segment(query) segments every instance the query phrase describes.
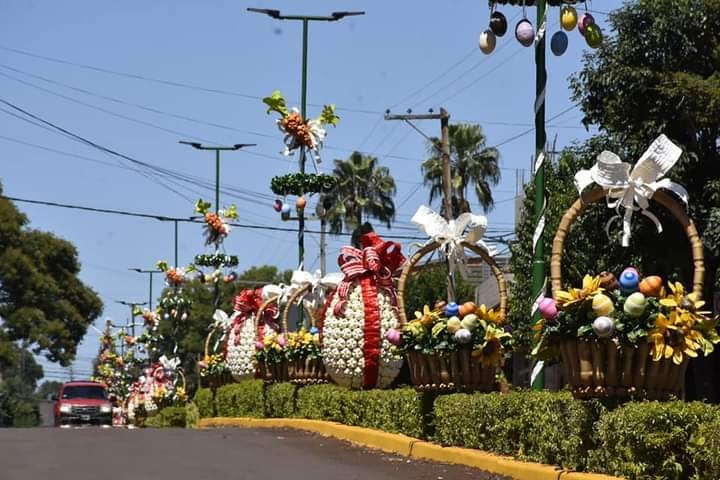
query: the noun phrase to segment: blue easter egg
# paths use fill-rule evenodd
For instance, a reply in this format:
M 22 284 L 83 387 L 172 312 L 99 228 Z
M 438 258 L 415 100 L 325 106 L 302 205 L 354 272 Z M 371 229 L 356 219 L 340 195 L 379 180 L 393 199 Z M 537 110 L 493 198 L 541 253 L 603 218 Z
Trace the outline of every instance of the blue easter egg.
M 456 302 L 451 302 L 445 307 L 445 312 L 448 317 L 457 316 L 459 313 L 459 307 Z
M 314 335 L 318 333 L 319 333 L 319 329 L 315 326 L 312 326 L 309 332 Z
M 628 294 L 637 291 L 639 287 L 639 274 L 637 270 L 631 267 L 624 270 L 621 274 L 618 280 L 622 294 Z
M 281 212 L 281 213 L 288 214 L 291 212 L 291 207 L 289 204 L 285 203 L 282 205 Z
M 551 50 L 555 56 L 559 56 L 565 53 L 568 47 L 568 37 L 563 31 L 559 31 L 552 35 L 551 42 Z

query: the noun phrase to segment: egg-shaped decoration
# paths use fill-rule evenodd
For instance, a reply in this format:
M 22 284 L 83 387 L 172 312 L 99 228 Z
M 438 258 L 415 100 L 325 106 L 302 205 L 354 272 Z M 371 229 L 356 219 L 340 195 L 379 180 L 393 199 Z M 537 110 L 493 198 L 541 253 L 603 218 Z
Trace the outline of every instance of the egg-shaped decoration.
M 639 275 L 637 270 L 631 267 L 628 267 L 622 272 L 618 281 L 622 293 L 627 295 L 638 290 L 639 282 Z
M 228 275 L 226 275 L 222 277 L 223 282 L 226 283 L 231 283 L 230 276 Z
M 204 278 L 204 282 L 207 283 L 209 283 L 214 282 L 215 278 L 214 275 L 210 274 L 205 274 Z
M 598 316 L 607 316 L 611 314 L 614 310 L 614 306 L 613 302 L 611 298 L 603 294 L 596 294 L 592 301 L 592 308 L 594 313 Z
M 521 19 L 516 26 L 515 34 L 516 38 L 521 45 L 528 47 L 532 45 L 534 40 L 535 34 L 534 28 L 531 22 L 527 19 Z
M 595 23 L 594 17 L 590 13 L 586 13 L 581 16 L 578 20 L 578 30 L 580 34 L 584 36 L 586 32 L 587 26 Z
M 470 314 L 461 319 L 461 323 L 463 328 L 468 330 L 473 331 L 478 328 L 480 324 L 478 316 L 475 314 Z
M 490 21 L 490 30 L 498 37 L 502 37 L 507 31 L 507 20 L 504 14 L 498 11 L 496 11 L 491 14 Z
M 297 198 L 296 203 L 296 208 L 297 210 L 301 210 L 305 208 L 307 202 L 304 196 L 301 196 Z
M 647 299 L 641 292 L 636 292 L 629 295 L 625 301 L 624 307 L 624 311 L 628 316 L 636 318 L 642 316 L 646 308 L 647 304 Z
M 464 328 L 460 328 L 462 329 L 457 330 L 454 335 L 454 339 L 459 343 L 461 344 L 465 344 L 469 343 L 472 339 L 472 332 Z
M 259 351 L 260 351 L 264 349 L 264 343 L 261 341 L 256 341 L 255 344 L 255 349 Z
M 653 275 L 654 276 L 649 276 L 642 279 L 639 284 L 639 291 L 647 297 L 659 297 L 661 290 L 663 286 L 663 281 L 661 277 Z
M 276 199 L 273 203 L 273 208 L 276 212 L 280 212 L 281 211 L 283 206 L 283 202 L 279 199 Z
M 559 56 L 563 55 L 566 51 L 568 47 L 568 38 L 564 31 L 557 31 L 551 38 L 551 50 L 554 55 Z
M 567 31 L 570 31 L 574 29 L 578 21 L 577 12 L 575 8 L 569 5 L 564 5 L 561 10 L 561 18 L 560 22 L 563 29 Z
M 401 341 L 401 336 L 400 332 L 396 329 L 392 328 L 387 331 L 385 336 L 388 341 L 393 345 L 400 345 Z
M 620 288 L 618 280 L 612 272 L 604 271 L 600 273 L 600 282 L 599 286 L 606 291 L 611 292 Z
M 496 46 L 496 37 L 492 30 L 489 29 L 484 31 L 480 34 L 479 41 L 479 47 L 481 51 L 485 54 L 489 54 L 493 52 Z
M 454 316 L 452 317 L 451 317 L 447 320 L 446 327 L 449 333 L 454 334 L 463 327 L 460 319 L 458 317 Z
M 587 24 L 586 30 L 584 35 L 587 45 L 591 48 L 595 49 L 600 47 L 602 43 L 603 39 L 603 35 L 601 30 L 599 26 L 595 23 Z
M 540 300 L 538 306 L 538 310 L 541 316 L 546 320 L 553 320 L 558 314 L 557 306 L 555 300 L 549 297 L 545 297 Z
M 445 307 L 445 313 L 447 317 L 457 316 L 459 313 L 459 306 L 454 302 L 449 302 Z
M 230 281 L 234 281 L 237 280 L 238 276 L 237 272 L 233 271 L 231 271 L 228 275 L 228 276 L 230 279 Z
M 477 306 L 474 302 L 470 301 L 466 302 L 459 306 L 459 317 L 463 317 L 469 314 L 475 313 Z
M 447 302 L 443 300 L 440 300 L 436 302 L 434 306 L 434 310 L 444 312 L 447 305 Z
M 593 332 L 600 338 L 606 338 L 611 337 L 615 330 L 615 326 L 614 321 L 612 318 L 605 316 L 599 316 L 593 321 L 592 326 Z
M 290 214 L 291 210 L 291 206 L 289 204 L 285 203 L 284 202 L 281 208 L 281 213 L 286 214 Z

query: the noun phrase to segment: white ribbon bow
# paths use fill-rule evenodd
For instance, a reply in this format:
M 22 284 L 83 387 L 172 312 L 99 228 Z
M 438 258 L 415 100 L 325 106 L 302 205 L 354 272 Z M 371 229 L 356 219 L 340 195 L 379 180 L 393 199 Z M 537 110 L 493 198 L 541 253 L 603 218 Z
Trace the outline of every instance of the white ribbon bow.
M 276 296 L 278 297 L 277 302 L 278 310 L 288 302 L 289 298 L 295 291 L 297 289 L 297 285 L 286 285 L 281 283 L 279 284 L 270 284 L 263 287 L 261 295 L 263 301 L 266 301 Z
M 230 328 L 233 319 L 237 312 L 235 312 L 230 318 L 223 310 L 217 309 L 213 315 L 213 321 L 212 328 L 220 330 L 224 332 Z
M 176 357 L 168 360 L 167 356 L 164 355 L 160 357 L 159 362 L 163 367 L 164 369 L 173 371 L 177 369 L 181 362 L 179 358 Z
M 429 236 L 431 242 L 437 242 L 440 246 L 440 252 L 448 259 L 450 275 L 454 274 L 455 270 L 459 270 L 463 278 L 467 277 L 466 265 L 467 261 L 464 248 L 461 244 L 464 241 L 479 246 L 488 252 L 491 256 L 495 254 L 481 239 L 487 228 L 487 218 L 481 215 L 476 215 L 469 213 L 463 213 L 456 219 L 447 220 L 427 206 L 422 205 L 418 209 L 411 220 L 422 231 Z
M 663 188 L 669 190 L 678 196 L 688 206 L 688 194 L 684 187 L 663 177 L 674 165 L 682 154 L 682 150 L 663 134 L 657 137 L 631 170 L 631 164 L 621 161 L 617 155 L 604 150 L 597 158 L 597 163 L 589 170 L 581 170 L 575 176 L 575 184 L 581 194 L 586 187 L 594 182 L 607 190 L 607 207 L 617 210 L 618 215 L 612 217 L 605 225 L 607 235 L 612 223 L 622 217 L 623 224 L 622 247 L 628 247 L 631 234 L 631 220 L 634 212 L 639 211 L 656 225 L 658 233 L 662 233 L 662 225 L 656 216 L 647 210 L 649 202 L 656 190 Z M 624 214 L 620 214 L 620 208 L 624 208 Z
M 324 304 L 327 292 L 337 287 L 344 277 L 342 273 L 338 272 L 329 273 L 322 277 L 321 271 L 317 270 L 313 273 L 308 272 L 301 270 L 294 271 L 291 279 L 291 283 L 296 290 L 304 285 L 309 283 L 312 287 L 310 291 L 304 296 L 303 301 L 306 306 L 312 310 L 317 310 Z

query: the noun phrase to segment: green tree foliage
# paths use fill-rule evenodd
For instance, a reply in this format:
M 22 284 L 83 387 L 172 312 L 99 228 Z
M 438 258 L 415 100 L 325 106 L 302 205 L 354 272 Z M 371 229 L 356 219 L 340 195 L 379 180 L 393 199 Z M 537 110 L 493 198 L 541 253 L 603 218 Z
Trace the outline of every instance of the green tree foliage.
M 33 354 L 28 350 L 19 348 L 15 344 L 9 343 L 9 347 L 10 361 L 0 366 L 0 376 L 2 380 L 0 384 L 0 427 L 14 426 L 23 427 L 35 426 L 39 424 L 39 413 L 36 403 L 35 389 L 36 383 L 43 375 L 43 368 L 35 362 Z
M 67 365 L 74 359 L 77 345 L 82 339 L 92 321 L 102 313 L 102 302 L 94 291 L 82 283 L 78 277 L 80 266 L 75 247 L 70 243 L 51 234 L 28 228 L 29 219 L 9 201 L 0 198 L 0 316 L 3 320 L 2 336 L 0 342 L 21 340 L 36 353 L 44 353 L 49 360 Z M 0 355 L 7 351 L 0 345 Z
M 496 148 L 486 146 L 486 138 L 479 125 L 471 124 L 454 124 L 449 126 L 449 136 L 451 163 L 452 200 L 453 216 L 457 217 L 460 213 L 471 212 L 468 197 L 468 191 L 471 187 L 478 201 L 485 212 L 491 210 L 494 204 L 491 188 L 499 183 L 501 175 L 499 166 L 500 154 Z M 428 152 L 431 156 L 422 165 L 425 185 L 430 187 L 429 202 L 443 197 L 442 180 L 442 162 L 440 152 L 440 140 L 433 137 L 428 144 Z
M 434 263 L 422 268 L 415 274 L 410 277 L 406 285 L 405 294 L 405 303 L 408 319 L 413 319 L 415 311 L 423 312 L 423 306 L 427 305 L 431 307 L 438 301 L 447 301 L 447 269 L 445 265 Z M 458 302 L 474 301 L 475 297 L 474 292 L 474 287 L 470 284 L 466 282 L 458 275 L 456 275 L 456 297 Z
M 337 179 L 337 186 L 333 191 L 327 194 L 331 205 L 327 212 L 327 216 L 331 233 L 338 234 L 342 232 L 344 227 L 345 231 L 353 231 L 363 224 L 363 218 L 373 218 L 383 222 L 389 229 L 395 217 L 395 205 L 393 199 L 396 193 L 396 184 L 388 168 L 379 165 L 376 157 L 363 155 L 359 152 L 353 152 L 347 160 L 336 160 L 333 174 Z

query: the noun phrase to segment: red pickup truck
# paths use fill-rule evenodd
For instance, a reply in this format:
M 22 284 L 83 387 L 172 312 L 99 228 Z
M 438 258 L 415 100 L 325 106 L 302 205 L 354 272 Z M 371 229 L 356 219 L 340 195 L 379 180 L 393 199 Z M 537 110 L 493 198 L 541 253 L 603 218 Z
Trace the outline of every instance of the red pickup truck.
M 66 383 L 61 387 L 54 406 L 54 417 L 56 426 L 80 424 L 112 425 L 112 404 L 107 398 L 107 393 L 105 385 L 96 382 L 86 381 L 72 381 Z

